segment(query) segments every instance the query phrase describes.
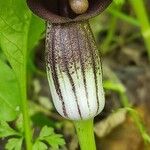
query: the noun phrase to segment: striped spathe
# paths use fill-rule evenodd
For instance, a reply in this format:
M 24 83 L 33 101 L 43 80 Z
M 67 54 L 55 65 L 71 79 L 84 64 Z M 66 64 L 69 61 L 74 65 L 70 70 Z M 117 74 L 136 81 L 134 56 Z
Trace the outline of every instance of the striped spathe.
M 88 119 L 92 118 L 98 114 L 103 110 L 105 102 L 104 96 L 104 92 L 102 84 L 102 72 L 100 56 L 92 33 L 89 25 L 88 21 L 84 22 L 80 22 L 50 25 L 52 24 L 48 23 L 47 27 L 46 42 L 46 50 L 45 54 L 46 58 L 47 73 L 52 97 L 54 104 L 59 114 L 66 118 L 73 120 L 77 120 Z

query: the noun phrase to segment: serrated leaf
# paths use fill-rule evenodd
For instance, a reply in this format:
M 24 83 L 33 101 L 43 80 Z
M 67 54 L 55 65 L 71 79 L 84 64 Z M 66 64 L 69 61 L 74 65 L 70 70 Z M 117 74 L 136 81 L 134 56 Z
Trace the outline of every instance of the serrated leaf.
M 17 132 L 8 125 L 9 124 L 4 121 L 1 121 L 0 124 L 0 138 L 2 138 L 14 135 L 19 135 L 19 133 Z
M 10 67 L 0 60 L 0 121 L 11 121 L 15 119 L 16 117 L 20 112 L 20 101 L 21 97 L 19 93 L 19 90 L 17 82 L 16 77 L 13 71 Z
M 46 144 L 40 141 L 36 141 L 34 145 L 33 146 L 33 150 L 47 150 L 47 148 L 48 148 Z
M 39 139 L 42 139 L 53 134 L 54 134 L 54 129 L 46 126 L 44 126 L 41 131 L 39 137 Z
M 7 150 L 21 150 L 22 148 L 21 149 L 23 140 L 22 138 L 12 138 L 8 140 L 8 142 L 5 147 L 6 149 Z
M 55 134 L 48 137 L 45 137 L 44 140 L 53 148 L 51 149 L 58 150 L 59 148 L 59 146 L 63 146 L 65 143 L 65 142 L 61 135 L 57 134 Z
M 41 131 L 38 139 L 42 141 L 46 141 L 51 147 L 51 148 L 57 150 L 55 149 L 59 149 L 59 146 L 63 146 L 65 143 L 64 138 L 63 140 L 62 135 L 54 133 L 54 132 L 53 128 L 52 128 L 45 126 L 44 126 Z

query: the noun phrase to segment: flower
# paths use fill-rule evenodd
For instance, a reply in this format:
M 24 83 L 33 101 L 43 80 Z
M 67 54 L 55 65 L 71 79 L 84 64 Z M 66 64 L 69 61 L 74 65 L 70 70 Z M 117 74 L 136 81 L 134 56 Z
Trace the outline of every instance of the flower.
M 74 120 L 87 119 L 91 118 L 95 116 L 103 110 L 104 104 L 104 94 L 102 84 L 102 73 L 100 57 L 88 23 L 86 22 L 79 22 L 76 26 L 72 23 L 60 25 L 56 25 L 50 30 L 48 29 L 52 27 L 49 24 L 47 29 L 46 44 L 46 55 L 47 69 L 49 81 L 51 92 L 53 99 L 54 104 L 58 112 L 64 117 Z
M 45 51 L 47 74 L 51 93 L 54 104 L 59 114 L 66 118 L 73 120 L 85 120 L 93 118 L 103 110 L 105 102 L 104 93 L 102 82 L 102 72 L 100 55 L 98 50 L 89 24 L 88 19 L 96 15 L 101 12 L 110 4 L 111 0 L 89 0 L 88 8 L 86 12 L 82 14 L 78 14 L 74 13 L 69 5 L 69 0 L 28 0 L 28 4 L 33 12 L 43 18 L 47 21 L 46 44 L 46 53 Z

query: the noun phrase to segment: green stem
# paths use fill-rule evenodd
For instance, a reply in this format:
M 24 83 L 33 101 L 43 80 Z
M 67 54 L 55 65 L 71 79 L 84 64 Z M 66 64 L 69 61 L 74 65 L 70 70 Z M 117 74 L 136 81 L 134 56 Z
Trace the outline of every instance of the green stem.
M 150 143 L 150 136 L 147 131 L 146 127 L 145 127 L 141 118 L 137 111 L 132 108 L 132 105 L 131 105 L 127 96 L 126 93 L 119 92 L 121 101 L 123 105 L 127 110 L 128 111 L 130 116 L 131 116 L 135 124 L 141 135 L 141 136 L 143 139 L 145 143 Z
M 96 150 L 95 138 L 94 137 L 93 123 L 93 119 L 89 119 L 91 120 L 84 120 L 78 121 L 74 121 L 74 123 L 78 137 L 81 150 Z
M 105 80 L 104 83 L 104 88 L 107 90 L 111 90 L 117 92 L 119 95 L 122 106 L 126 109 L 133 120 L 136 126 L 140 133 L 142 138 L 144 139 L 145 143 L 150 143 L 150 136 L 149 136 L 146 128 L 143 124 L 143 122 L 139 115 L 137 111 L 132 108 L 132 105 L 128 97 L 126 92 L 126 88 L 124 86 L 120 81 L 118 78 L 111 70 L 108 69 L 106 70 L 109 76 L 109 80 Z
M 141 30 L 144 40 L 145 44 L 147 48 L 149 58 L 150 60 L 150 24 L 149 20 L 148 15 L 145 8 L 144 1 L 142 0 L 130 0 L 130 2 L 132 6 L 139 21 L 140 22 Z
M 23 121 L 25 135 L 26 147 L 27 150 L 32 150 L 32 142 L 30 126 L 30 120 L 28 106 L 26 90 L 27 89 L 26 86 L 26 75 L 24 75 L 24 79 L 22 79 L 21 90 L 22 101 L 22 105 Z
M 110 21 L 110 24 L 107 36 L 104 41 L 102 46 L 102 50 L 103 49 L 105 54 L 110 51 L 109 46 L 110 48 L 110 45 L 113 40 L 115 36 L 116 28 L 118 19 L 115 15 L 113 16 L 112 17 Z M 122 5 L 113 5 L 110 9 L 110 10 L 113 9 L 120 11 L 122 7 Z
M 20 75 L 21 79 L 20 77 L 20 82 L 21 96 L 22 100 L 21 101 L 22 106 L 23 120 L 25 139 L 26 146 L 26 150 L 32 150 L 32 134 L 30 126 L 30 121 L 29 110 L 27 98 L 27 58 L 28 42 L 29 31 L 28 30 L 30 25 L 30 21 L 32 16 L 30 12 L 30 17 L 28 22 L 28 26 L 27 24 L 25 31 L 27 31 L 26 34 L 26 35 L 23 40 L 25 41 L 23 46 L 24 48 L 24 61 L 23 65 L 20 69 L 21 74 Z
M 134 18 L 132 18 L 132 17 L 127 15 L 127 14 L 124 13 L 119 10 L 115 9 L 111 7 L 108 9 L 108 11 L 109 13 L 118 18 L 122 20 L 127 22 L 128 23 L 129 23 L 135 26 L 139 26 L 139 21 Z
M 113 16 L 110 22 L 110 27 L 108 31 L 107 37 L 105 39 L 103 43 L 102 48 L 105 54 L 109 52 L 110 51 L 109 47 L 111 42 L 112 42 L 116 29 L 117 19 L 115 16 Z

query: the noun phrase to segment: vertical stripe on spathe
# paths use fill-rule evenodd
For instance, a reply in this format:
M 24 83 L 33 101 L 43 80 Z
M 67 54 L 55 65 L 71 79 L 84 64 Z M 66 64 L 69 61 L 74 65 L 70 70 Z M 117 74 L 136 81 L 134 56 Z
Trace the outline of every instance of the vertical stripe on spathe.
M 96 92 L 97 105 L 97 109 L 96 113 L 98 113 L 99 109 L 99 103 L 98 90 L 98 86 L 97 83 L 98 85 L 97 80 L 97 76 L 96 63 L 95 62 L 96 58 L 94 58 L 95 52 L 94 50 L 93 52 L 93 47 L 91 47 L 91 41 L 90 43 L 91 38 L 90 40 L 88 35 L 86 36 L 87 38 L 87 40 L 91 55 L 92 64 L 93 68 L 92 66 L 93 70 L 94 77 Z M 85 26 L 83 26 L 83 30 L 84 29 L 86 34 L 87 34 Z
M 55 55 L 55 47 L 54 49 L 55 45 L 55 28 L 52 33 L 51 39 L 52 38 L 51 40 L 52 42 L 51 41 L 52 47 L 50 51 L 51 51 L 51 56 L 52 64 L 50 65 L 51 67 L 52 72 L 52 76 L 56 90 L 57 93 L 60 98 L 62 105 L 62 107 L 64 115 L 65 116 L 67 117 L 68 116 L 66 110 L 65 105 L 61 91 L 59 82 L 56 68 Z
M 80 40 L 79 42 L 79 38 L 77 38 L 78 48 L 79 53 L 80 55 L 79 54 L 80 60 L 81 69 L 82 73 L 84 86 L 86 95 L 87 103 L 87 105 L 89 109 L 89 114 L 90 112 L 90 107 L 88 99 L 87 85 L 86 80 L 85 67 L 84 60 L 83 59 L 84 55 L 83 57 L 84 53 L 82 53 L 82 49 L 80 48 L 81 42 Z M 77 29 L 79 28 L 76 28 L 77 36 L 78 37 L 80 37 L 78 32 L 81 31 Z M 88 49 L 86 46 L 84 47 L 82 47 L 86 49 L 87 48 Z M 86 45 L 86 42 L 85 43 Z
M 78 99 L 76 93 L 75 85 L 69 70 L 68 68 L 69 68 L 67 60 L 69 59 L 66 59 L 66 54 L 67 54 L 65 45 L 63 44 L 65 44 L 64 39 L 63 32 L 60 32 L 61 41 L 60 39 L 61 42 L 60 42 L 62 46 L 62 52 L 63 50 L 62 55 L 63 61 L 65 66 L 66 72 L 67 75 L 69 80 L 72 87 L 72 90 L 74 94 L 75 98 L 78 111 L 79 114 L 82 120 L 82 116 L 80 108 L 78 101 Z

